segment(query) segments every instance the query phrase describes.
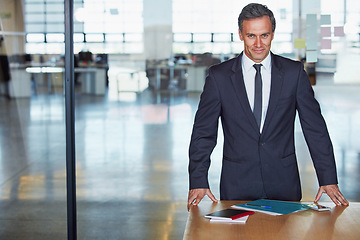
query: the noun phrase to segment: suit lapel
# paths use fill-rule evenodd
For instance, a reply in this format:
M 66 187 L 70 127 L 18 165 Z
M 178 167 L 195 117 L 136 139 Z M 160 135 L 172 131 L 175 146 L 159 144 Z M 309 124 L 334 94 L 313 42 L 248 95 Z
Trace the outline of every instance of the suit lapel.
M 242 63 L 241 61 L 243 52 L 238 57 L 233 66 L 232 69 L 234 73 L 231 76 L 231 80 L 235 91 L 239 101 L 242 107 L 243 111 L 249 120 L 249 121 L 253 127 L 257 132 L 259 132 L 257 124 L 254 116 L 251 109 L 246 90 L 243 77 L 242 68 Z
M 264 125 L 263 130 L 263 135 L 267 129 L 268 126 L 275 111 L 281 92 L 283 84 L 283 77 L 284 73 L 281 69 L 281 65 L 278 61 L 276 56 L 275 55 L 271 53 L 272 55 L 272 61 L 271 78 L 271 82 L 269 102 L 267 111 Z

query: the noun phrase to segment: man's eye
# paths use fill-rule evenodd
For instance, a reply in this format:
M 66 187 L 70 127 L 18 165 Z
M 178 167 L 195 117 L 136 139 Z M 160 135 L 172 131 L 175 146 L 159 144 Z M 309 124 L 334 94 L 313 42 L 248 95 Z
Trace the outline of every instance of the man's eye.
M 270 35 L 268 34 L 263 34 L 262 37 L 264 38 L 266 38 Z

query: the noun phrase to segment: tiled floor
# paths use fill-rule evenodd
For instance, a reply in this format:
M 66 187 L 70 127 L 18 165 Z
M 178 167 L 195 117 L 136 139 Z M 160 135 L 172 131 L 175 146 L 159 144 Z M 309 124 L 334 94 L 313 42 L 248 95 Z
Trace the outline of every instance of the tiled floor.
M 199 97 L 199 93 L 162 94 L 158 96 L 150 91 L 145 91 L 140 94 L 110 92 L 111 88 L 105 97 L 80 94 L 76 94 L 76 135 L 78 226 L 78 239 L 182 239 L 188 214 L 186 208 L 188 185 L 187 165 L 188 161 L 187 153 L 193 120 Z M 66 210 L 64 98 L 60 90 L 53 94 L 39 94 L 28 99 L 0 99 L 0 238 L 9 240 L 16 239 L 67 239 Z M 334 83 L 329 76 L 322 76 L 314 89 L 319 100 L 333 141 L 337 162 L 340 188 L 349 201 L 360 201 L 360 93 L 360 83 L 347 84 Z M 296 143 L 303 190 L 303 200 L 313 200 L 317 190 L 317 181 L 307 149 L 298 123 L 296 123 Z M 213 192 L 219 197 L 218 183 L 219 178 L 222 138 L 220 134 L 218 145 L 213 154 L 213 162 L 209 174 Z

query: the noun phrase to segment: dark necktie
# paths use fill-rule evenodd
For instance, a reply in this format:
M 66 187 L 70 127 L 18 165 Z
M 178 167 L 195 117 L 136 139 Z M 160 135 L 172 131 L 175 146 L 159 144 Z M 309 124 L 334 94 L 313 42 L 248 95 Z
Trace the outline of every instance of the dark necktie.
M 262 79 L 260 71 L 262 64 L 255 64 L 253 65 L 256 70 L 255 81 L 255 87 L 254 104 L 253 113 L 254 115 L 259 128 L 260 129 L 261 122 L 262 108 Z

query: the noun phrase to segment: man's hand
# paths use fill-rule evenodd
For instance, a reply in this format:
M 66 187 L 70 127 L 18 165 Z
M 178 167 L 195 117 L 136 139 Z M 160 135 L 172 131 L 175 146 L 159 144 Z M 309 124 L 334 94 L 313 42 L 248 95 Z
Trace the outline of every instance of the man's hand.
M 320 199 L 323 193 L 326 193 L 337 206 L 342 205 L 340 204 L 347 206 L 349 205 L 349 203 L 345 198 L 340 191 L 338 187 L 338 185 L 334 184 L 335 185 L 331 185 L 321 186 L 318 191 L 317 195 L 314 202 L 317 203 Z
M 193 205 L 198 205 L 205 195 L 207 195 L 213 202 L 217 202 L 217 200 L 214 196 L 210 190 L 211 189 L 192 189 L 189 191 L 188 200 L 188 211 L 190 210 L 190 206 Z

